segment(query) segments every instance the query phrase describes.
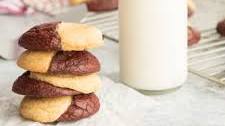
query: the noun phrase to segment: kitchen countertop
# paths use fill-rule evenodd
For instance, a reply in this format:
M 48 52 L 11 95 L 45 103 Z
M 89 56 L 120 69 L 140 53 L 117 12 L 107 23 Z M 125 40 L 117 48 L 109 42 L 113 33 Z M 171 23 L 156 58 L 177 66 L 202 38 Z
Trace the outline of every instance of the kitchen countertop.
M 98 114 L 97 115 L 96 120 L 89 121 L 88 125 L 108 126 L 113 125 L 125 125 L 160 126 L 225 126 L 225 86 L 216 84 L 210 81 L 201 78 L 193 74 L 189 73 L 187 80 L 181 88 L 173 92 L 161 95 L 157 95 L 145 96 L 125 86 L 120 85 L 118 74 L 119 73 L 118 50 L 118 44 L 108 40 L 105 40 L 105 46 L 91 51 L 99 58 L 102 65 L 102 70 L 100 74 L 103 80 L 103 90 L 109 90 L 108 95 L 104 94 L 100 95 L 103 99 L 107 99 L 102 102 L 110 102 L 107 100 L 115 100 L 111 103 L 102 103 L 110 107 L 107 110 L 109 114 L 107 115 L 104 109 L 99 114 L 100 115 L 105 112 L 105 114 L 98 118 Z M 203 0 L 196 0 L 199 9 L 196 15 L 191 20 L 192 24 L 201 30 L 215 27 L 216 23 L 225 16 L 225 0 Z M 7 104 L 3 103 L 8 97 L 20 100 L 19 96 L 11 93 L 11 86 L 14 80 L 21 74 L 23 70 L 17 67 L 14 61 L 6 61 L 0 60 L 0 86 L 1 90 L 0 95 L 0 112 L 5 113 L 0 115 L 0 125 L 10 125 L 10 122 L 4 123 L 3 117 L 6 121 L 10 121 L 10 119 L 4 117 L 7 111 L 1 111 L 4 109 L 8 108 Z M 60 123 L 57 125 L 82 125 L 82 123 L 66 124 Z M 131 110 L 128 111 L 126 106 L 131 106 L 135 104 Z M 14 107 L 18 107 L 18 101 L 15 101 Z M 112 118 L 106 121 L 101 118 Z M 126 95 L 131 93 L 136 95 Z M 109 82 L 110 87 L 106 86 Z M 119 104 L 114 105 L 115 101 Z M 134 112 L 130 115 L 129 111 Z M 118 93 L 115 97 L 112 95 Z M 123 122 L 118 124 L 114 122 Z M 112 91 L 108 89 L 112 87 Z M 113 109 L 113 113 L 109 110 Z M 125 101 L 120 101 L 121 98 Z M 39 125 L 38 123 L 33 125 Z

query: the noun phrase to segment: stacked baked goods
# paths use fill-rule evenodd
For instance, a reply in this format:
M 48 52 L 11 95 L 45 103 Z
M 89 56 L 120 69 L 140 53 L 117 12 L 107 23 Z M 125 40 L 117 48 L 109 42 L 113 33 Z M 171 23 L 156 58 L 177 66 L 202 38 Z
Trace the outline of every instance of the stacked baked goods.
M 57 22 L 53 22 L 51 23 L 47 23 L 35 26 L 22 35 L 19 40 L 19 45 L 27 49 L 20 57 L 17 62 L 18 66 L 26 70 L 28 70 L 14 82 L 12 90 L 16 93 L 25 96 L 20 105 L 20 113 L 24 118 L 35 121 L 46 123 L 60 121 L 74 121 L 88 117 L 96 113 L 100 107 L 99 98 L 94 94 L 101 86 L 101 81 L 97 73 L 100 71 L 100 64 L 97 58 L 91 53 L 86 50 L 103 45 L 102 33 L 95 27 L 84 24 Z
M 196 44 L 200 41 L 201 37 L 201 34 L 196 28 L 192 27 L 189 23 L 188 25 L 188 45 L 190 46 Z M 192 0 L 188 0 L 188 18 L 191 18 L 195 12 L 196 11 L 196 7 L 193 1 Z

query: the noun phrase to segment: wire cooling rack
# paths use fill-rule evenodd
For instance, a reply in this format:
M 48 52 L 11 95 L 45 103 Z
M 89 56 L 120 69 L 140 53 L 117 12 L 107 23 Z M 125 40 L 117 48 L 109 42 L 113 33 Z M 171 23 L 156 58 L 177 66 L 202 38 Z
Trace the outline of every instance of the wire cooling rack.
M 225 37 L 222 37 L 218 34 L 217 33 L 215 28 L 211 28 L 213 29 L 209 29 L 202 31 L 201 32 L 202 38 L 199 44 L 189 47 L 188 52 L 188 64 L 189 72 L 193 73 L 201 77 L 215 82 L 220 84 L 224 84 L 225 86 Z M 118 30 L 119 32 L 118 25 L 118 11 L 111 11 L 113 12 L 97 13 L 91 12 L 87 14 L 87 16 L 81 22 L 93 25 L 94 25 L 103 31 L 104 37 L 113 41 L 118 42 L 118 35 L 119 37 Z
M 89 12 L 86 16 L 81 22 L 88 24 L 94 25 L 100 29 L 103 33 L 105 38 L 112 40 L 116 42 L 118 42 L 119 37 L 117 36 L 119 36 L 118 31 L 119 31 L 118 26 L 118 11 L 109 11 L 111 12 L 99 13 Z
M 202 77 L 221 84 L 225 84 L 225 37 L 221 37 L 217 32 L 215 28 L 211 29 L 209 29 L 207 30 L 201 31 L 202 38 L 199 44 L 193 46 L 188 48 L 188 63 L 189 71 Z

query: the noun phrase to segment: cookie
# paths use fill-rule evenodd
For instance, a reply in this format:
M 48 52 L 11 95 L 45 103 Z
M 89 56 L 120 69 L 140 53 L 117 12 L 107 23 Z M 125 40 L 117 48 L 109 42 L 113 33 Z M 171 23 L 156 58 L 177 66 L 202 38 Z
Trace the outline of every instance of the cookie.
M 66 88 L 70 89 L 86 94 L 98 91 L 100 89 L 101 85 L 101 81 L 99 76 L 95 73 L 87 75 L 82 76 L 64 75 L 59 75 L 45 74 L 30 72 L 30 73 L 29 77 L 33 79 L 43 81 L 48 83 L 54 86 L 62 88 Z
M 194 13 L 196 11 L 196 7 L 193 1 L 192 0 L 188 0 L 188 17 L 191 17 Z
M 98 100 L 97 96 L 93 94 L 89 94 L 85 95 L 84 94 L 82 95 L 71 96 L 67 96 L 52 98 L 41 98 L 25 97 L 21 103 L 20 108 L 20 112 L 23 117 L 27 119 L 39 122 L 47 123 L 59 121 L 76 121 L 90 116 L 94 114 L 99 110 L 100 106 L 99 100 Z
M 89 0 L 91 1 L 87 2 L 87 6 L 89 11 L 97 11 L 95 12 L 104 11 L 110 11 L 118 8 L 118 0 Z
M 84 76 L 61 75 L 55 75 L 43 74 L 30 72 L 26 72 L 22 75 L 14 82 L 12 90 L 16 93 L 23 95 L 33 96 L 38 97 L 52 97 L 70 95 L 82 94 L 86 94 L 95 92 L 99 90 L 101 86 L 101 81 L 98 75 L 96 74 L 92 74 Z
M 88 25 L 84 24 L 71 23 L 59 22 L 54 22 L 50 23 L 46 23 L 39 25 L 35 26 L 26 32 L 20 37 L 19 41 L 19 45 L 29 50 L 50 51 L 54 50 L 55 51 L 61 51 L 59 50 L 66 51 L 80 51 L 84 50 L 98 47 L 102 45 L 103 45 L 103 39 L 101 31 L 96 28 L 93 26 Z
M 221 21 L 217 24 L 217 28 L 216 28 L 218 33 L 223 36 L 225 36 L 225 19 Z
M 42 73 L 57 74 L 71 74 L 81 76 L 79 75 L 84 75 L 97 72 L 100 71 L 100 64 L 97 58 L 89 52 L 87 51 L 61 51 L 57 52 L 53 51 L 31 51 L 27 50 L 20 56 L 17 62 L 17 65 L 26 70 L 36 72 Z
M 192 27 L 188 26 L 188 45 L 190 46 L 196 44 L 200 41 L 201 37 L 201 35 L 199 31 Z
M 66 88 L 63 88 L 57 87 L 53 85 L 46 82 L 37 80 L 30 78 L 29 79 L 30 72 L 26 72 L 16 80 L 13 85 L 12 90 L 14 92 L 18 94 L 23 95 L 35 97 L 51 97 L 68 96 L 81 94 L 81 92 L 78 92 L 78 91 Z

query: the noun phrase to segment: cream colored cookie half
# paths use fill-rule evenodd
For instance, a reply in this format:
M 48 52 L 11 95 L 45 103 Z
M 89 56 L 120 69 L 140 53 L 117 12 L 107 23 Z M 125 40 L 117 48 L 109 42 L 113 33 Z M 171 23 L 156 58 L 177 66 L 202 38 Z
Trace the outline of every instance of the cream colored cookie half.
M 39 122 L 47 123 L 48 122 L 53 122 L 57 120 L 63 113 L 67 111 L 72 102 L 72 96 L 62 96 L 64 97 L 46 98 L 37 98 L 25 97 L 22 101 L 20 107 L 20 113 L 24 118 Z
M 33 71 L 37 72 L 46 73 L 48 70 L 51 63 L 51 61 L 56 52 L 54 51 L 48 51 L 50 52 L 46 51 L 47 52 L 43 51 L 30 51 L 26 50 L 28 51 L 23 52 L 21 56 L 19 58 L 17 62 L 17 65 L 22 68 L 29 71 Z
M 57 29 L 56 29 L 61 39 L 61 42 L 62 50 L 67 51 L 73 51 L 71 50 L 79 51 L 94 48 L 98 47 L 103 45 L 103 41 L 102 34 L 100 30 L 93 26 L 88 25 L 84 24 L 68 23 L 63 23 L 63 22 L 58 24 Z
M 90 1 L 88 0 L 69 0 L 72 5 L 76 5 Z
M 101 85 L 101 81 L 99 76 L 96 73 L 83 76 L 64 75 L 54 75 L 37 73 L 31 72 L 30 74 L 30 78 L 32 78 L 38 80 L 44 81 L 57 87 L 66 88 L 72 89 L 83 93 L 86 94 L 95 92 L 100 89 Z
M 190 11 L 195 12 L 196 11 L 196 7 L 194 2 L 192 1 L 194 0 L 188 0 L 188 9 L 190 9 Z

